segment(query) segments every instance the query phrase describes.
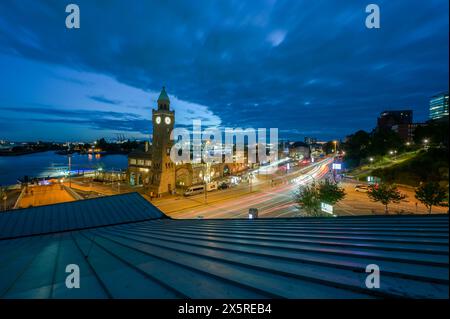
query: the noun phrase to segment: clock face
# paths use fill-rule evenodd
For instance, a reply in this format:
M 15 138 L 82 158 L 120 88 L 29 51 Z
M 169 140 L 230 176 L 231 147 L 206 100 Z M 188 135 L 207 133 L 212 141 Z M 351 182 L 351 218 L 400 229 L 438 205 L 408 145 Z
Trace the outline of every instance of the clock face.
M 171 118 L 169 117 L 165 117 L 165 122 L 168 126 L 171 122 Z
M 156 123 L 159 124 L 161 123 L 161 117 L 159 116 L 157 116 L 155 120 Z

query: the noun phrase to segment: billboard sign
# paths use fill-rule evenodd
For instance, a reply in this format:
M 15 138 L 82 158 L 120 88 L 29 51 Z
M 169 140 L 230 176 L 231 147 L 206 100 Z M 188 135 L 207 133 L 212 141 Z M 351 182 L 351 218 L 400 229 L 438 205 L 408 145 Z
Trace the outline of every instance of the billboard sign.
M 322 201 L 321 206 L 321 210 L 324 212 L 332 215 L 333 213 L 333 206 L 326 203 L 323 203 Z

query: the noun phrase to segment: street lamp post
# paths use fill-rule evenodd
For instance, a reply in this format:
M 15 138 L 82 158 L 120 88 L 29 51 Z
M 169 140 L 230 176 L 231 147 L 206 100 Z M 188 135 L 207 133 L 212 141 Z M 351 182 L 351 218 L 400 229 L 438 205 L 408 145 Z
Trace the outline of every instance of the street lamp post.
M 69 173 L 68 171 L 69 177 L 69 188 L 71 188 L 71 154 L 68 154 L 68 165 Z
M 427 149 L 429 141 L 430 140 L 426 138 L 426 139 L 423 140 L 425 150 L 426 149 Z
M 204 187 L 205 203 L 206 205 L 207 203 L 207 188 L 208 184 L 207 186 L 206 171 L 206 165 L 208 164 L 204 163 L 203 164 L 203 175 Z

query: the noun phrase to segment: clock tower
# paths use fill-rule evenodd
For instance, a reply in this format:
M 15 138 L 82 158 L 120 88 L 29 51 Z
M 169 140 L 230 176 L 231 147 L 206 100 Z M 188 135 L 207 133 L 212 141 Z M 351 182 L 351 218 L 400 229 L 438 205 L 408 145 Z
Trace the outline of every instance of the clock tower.
M 165 87 L 163 87 L 161 92 L 157 101 L 158 108 L 152 110 L 153 135 L 152 138 L 152 151 L 151 180 L 150 182 L 152 191 L 157 195 L 172 192 L 175 188 L 175 163 L 170 160 L 170 150 L 174 142 L 170 140 L 170 135 L 174 126 L 174 111 L 170 110 L 170 100 L 166 92 Z

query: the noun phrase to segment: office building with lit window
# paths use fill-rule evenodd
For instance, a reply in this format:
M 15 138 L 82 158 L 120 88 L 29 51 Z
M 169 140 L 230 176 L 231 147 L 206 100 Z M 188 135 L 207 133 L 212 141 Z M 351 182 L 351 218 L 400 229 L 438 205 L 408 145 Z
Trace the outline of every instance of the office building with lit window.
M 434 120 L 442 118 L 449 115 L 449 96 L 448 92 L 444 92 L 433 96 L 430 100 L 430 119 Z

